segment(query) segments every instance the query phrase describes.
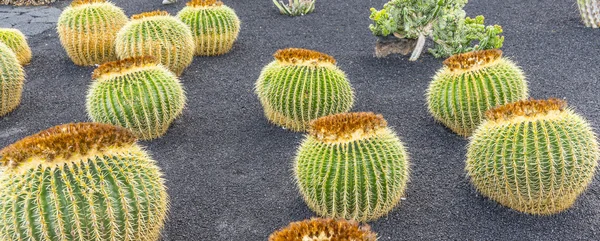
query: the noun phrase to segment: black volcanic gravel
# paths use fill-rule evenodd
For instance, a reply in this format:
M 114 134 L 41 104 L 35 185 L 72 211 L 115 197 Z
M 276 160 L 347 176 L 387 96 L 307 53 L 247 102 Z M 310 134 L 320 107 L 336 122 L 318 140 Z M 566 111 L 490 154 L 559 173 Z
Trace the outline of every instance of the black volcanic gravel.
M 370 7 L 382 8 L 386 0 L 317 0 L 316 12 L 296 18 L 280 15 L 270 0 L 225 0 L 226 4 L 235 9 L 243 23 L 240 37 L 231 53 L 218 57 L 197 57 L 181 78 L 185 86 L 189 101 L 182 117 L 176 121 L 164 137 L 144 144 L 164 171 L 171 198 L 170 217 L 163 232 L 164 240 L 266 240 L 271 232 L 292 222 L 309 218 L 314 215 L 304 203 L 293 181 L 292 162 L 297 147 L 303 136 L 269 124 L 263 116 L 262 109 L 253 91 L 253 86 L 263 66 L 273 60 L 272 55 L 277 49 L 289 47 L 310 48 L 330 54 L 336 58 L 341 69 L 345 70 L 356 92 L 356 111 L 371 111 L 382 113 L 406 144 L 411 156 L 412 167 L 411 178 L 405 198 L 397 208 L 387 216 L 370 223 L 382 240 L 598 240 L 600 236 L 600 184 L 597 178 L 572 209 L 554 216 L 540 217 L 525 215 L 501 206 L 480 196 L 469 183 L 464 167 L 467 140 L 454 134 L 433 120 L 427 112 L 424 94 L 430 80 L 443 61 L 425 53 L 418 62 L 409 62 L 404 55 L 380 59 L 372 57 L 375 39 L 368 28 Z M 600 126 L 600 30 L 587 28 L 580 22 L 575 0 L 483 0 L 470 2 L 466 8 L 468 16 L 485 15 L 487 24 L 501 24 L 505 31 L 504 54 L 522 66 L 528 77 L 531 96 L 535 98 L 557 97 L 566 98 L 574 109 L 588 119 L 596 129 Z M 0 119 L 0 148 L 23 137 L 58 124 L 86 121 L 85 97 L 93 67 L 78 67 L 71 62 L 61 47 L 54 29 L 29 38 L 34 60 L 26 67 L 27 77 L 22 104 L 16 111 Z M 112 0 L 129 14 L 162 9 L 174 14 L 184 6 L 183 2 L 168 6 L 161 5 L 161 0 Z M 68 2 L 59 2 L 52 6 L 64 8 Z

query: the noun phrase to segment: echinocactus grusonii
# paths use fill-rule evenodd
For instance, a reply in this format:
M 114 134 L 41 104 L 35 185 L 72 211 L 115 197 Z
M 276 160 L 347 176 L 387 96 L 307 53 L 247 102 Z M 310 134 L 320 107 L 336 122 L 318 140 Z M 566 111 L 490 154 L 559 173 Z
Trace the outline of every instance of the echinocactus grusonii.
M 22 32 L 17 29 L 9 28 L 0 28 L 0 41 L 9 47 L 15 54 L 18 60 L 21 65 L 27 65 L 31 61 L 32 55 L 30 48 L 27 43 L 27 39 Z
M 528 89 L 526 80 L 522 70 L 511 61 L 502 57 L 502 50 L 484 50 L 455 55 L 444 61 L 444 67 L 438 71 L 430 84 L 426 95 L 429 111 L 436 120 L 442 123 L 456 133 L 463 136 L 470 136 L 473 132 L 484 119 L 484 113 L 491 108 L 501 105 L 528 98 Z
M 240 21 L 234 10 L 227 6 L 218 0 L 190 0 L 187 4 L 177 15 L 180 20 L 189 26 L 194 36 L 195 48 L 195 54 L 202 56 L 210 56 L 221 55 L 227 53 L 232 49 L 233 45 L 237 38 L 240 30 Z
M 270 122 L 295 131 L 302 131 L 306 130 L 310 121 L 328 115 L 346 112 L 352 108 L 354 101 L 354 96 L 352 88 L 343 71 L 338 68 L 333 57 L 316 51 L 294 48 L 289 48 L 275 52 L 275 60 L 263 68 L 262 72 L 255 85 L 255 91 L 264 109 L 265 115 Z
M 295 179 L 304 199 L 310 208 L 320 216 L 332 218 L 340 218 L 356 220 L 361 222 L 374 220 L 390 212 L 399 202 L 405 191 L 409 177 L 409 157 L 403 144 L 394 132 L 389 128 L 383 116 L 372 113 L 360 112 L 362 113 L 345 113 L 322 117 L 311 122 L 309 132 L 302 143 L 297 152 L 294 167 Z
M 20 104 L 22 95 L 25 77 L 25 73 L 16 56 L 12 49 L 0 41 L 0 117 L 5 115 L 11 112 Z
M 0 164 L 4 169 L 0 179 L 0 240 L 93 240 L 97 241 L 126 240 L 157 241 L 167 215 L 169 199 L 161 172 L 149 155 L 136 142 L 135 136 L 126 129 L 105 124 L 89 123 L 72 123 L 51 128 L 23 139 L 7 147 L 0 151 Z
M 117 60 L 117 56 L 115 50 L 115 44 L 117 33 L 129 20 L 122 9 L 105 0 L 74 0 L 60 15 L 57 25 L 58 34 L 62 45 L 70 58 L 76 65 L 89 66 Z
M 194 40 L 190 28 L 184 23 L 174 16 L 170 16 L 168 12 L 164 11 L 154 11 L 133 15 L 130 21 L 117 33 L 116 51 L 119 58 L 122 59 L 133 57 L 153 56 L 160 60 L 160 63 L 172 71 L 179 76 L 192 62 L 195 50 Z
M 185 105 L 186 99 L 182 85 L 176 76 L 153 57 L 134 57 L 118 61 L 106 63 L 95 70 L 93 74 L 93 82 L 87 96 L 87 111 L 91 119 L 96 122 L 107 123 L 127 128 L 135 134 L 138 138 L 146 140 L 157 138 L 165 134 L 172 122 L 181 115 Z
M 466 170 L 473 184 L 479 192 L 505 206 L 527 214 L 546 215 L 560 212 L 572 206 L 577 198 L 586 188 L 592 180 L 600 154 L 596 137 L 587 121 L 567 107 L 566 101 L 557 99 L 547 100 L 523 100 L 498 107 L 486 112 L 486 119 L 472 136 L 468 148 Z

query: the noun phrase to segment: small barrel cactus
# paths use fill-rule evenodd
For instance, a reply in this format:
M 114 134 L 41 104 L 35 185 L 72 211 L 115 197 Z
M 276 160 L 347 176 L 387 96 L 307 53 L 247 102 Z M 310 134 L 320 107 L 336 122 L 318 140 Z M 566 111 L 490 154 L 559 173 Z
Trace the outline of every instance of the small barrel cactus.
M 57 27 L 61 43 L 70 58 L 76 65 L 89 66 L 117 60 L 117 56 L 115 50 L 115 42 L 118 31 L 129 21 L 122 9 L 105 0 L 74 0 L 71 5 L 64 9 L 58 20 Z
M 176 76 L 165 67 L 159 64 L 154 57 L 135 57 L 119 61 L 106 63 L 94 71 L 93 76 L 94 81 L 90 88 L 87 98 L 87 111 L 90 117 L 94 122 L 107 123 L 127 128 L 135 134 L 138 138 L 146 140 L 157 138 L 165 134 L 171 123 L 182 113 L 186 100 L 182 85 Z
M 8 46 L 1 42 L 0 43 L 0 116 L 4 116 L 12 111 L 20 104 L 25 77 L 25 73 L 15 54 Z
M 117 54 L 121 59 L 133 57 L 149 56 L 153 56 L 159 59 L 162 64 L 179 76 L 192 62 L 195 48 L 192 33 L 188 26 L 175 17 L 171 16 L 165 11 L 152 11 L 131 16 L 131 21 L 118 32 L 116 46 Z
M 486 119 L 474 133 L 468 148 L 466 170 L 473 184 L 479 192 L 503 205 L 525 213 L 541 215 L 554 214 L 569 208 L 592 180 L 600 155 L 595 134 L 588 123 L 581 117 L 568 108 L 565 101 L 556 99 L 547 100 L 529 100 L 512 103 L 491 110 L 486 113 Z
M 444 61 L 444 67 L 437 72 L 426 93 L 429 111 L 436 120 L 442 123 L 456 133 L 463 136 L 470 136 L 483 120 L 486 111 L 497 106 L 528 98 L 528 89 L 525 77 L 521 69 L 508 59 L 502 57 L 502 50 L 484 50 L 455 55 Z
M 0 240 L 93 240 L 97 241 L 110 240 L 130 240 L 153 241 L 158 240 L 168 212 L 168 198 L 161 172 L 155 163 L 136 141 L 134 135 L 125 129 L 104 124 L 88 123 L 78 123 L 57 126 L 25 138 L 7 147 L 0 151 L 0 163 L 5 169 L 0 178 Z
M 600 28 L 600 0 L 577 0 L 577 1 L 583 22 L 588 27 L 596 28 Z
M 233 45 L 237 38 L 240 30 L 240 22 L 234 10 L 225 5 L 221 1 L 215 0 L 192 0 L 176 15 L 179 19 L 190 27 L 194 37 L 195 45 L 195 55 L 208 56 L 221 55 L 227 53 L 232 49 Z
M 328 55 L 315 51 L 303 49 L 291 48 L 277 51 L 274 56 L 276 60 L 267 65 L 263 70 L 255 85 L 255 91 L 263 106 L 267 119 L 276 124 L 295 131 L 305 131 L 310 121 L 328 115 L 346 112 L 352 108 L 354 101 L 354 96 L 352 88 L 344 73 L 336 65 L 335 59 Z
M 311 122 L 309 133 L 298 150 L 294 168 L 295 177 L 300 191 L 309 207 L 319 215 L 325 217 L 351 219 L 359 221 L 367 221 L 374 220 L 390 212 L 399 202 L 405 190 L 409 176 L 409 166 L 408 155 L 403 144 L 393 131 L 387 127 L 387 123 L 382 116 L 371 113 L 343 113 L 320 118 Z
M 286 227 L 279 230 L 270 235 L 269 241 L 335 241 L 339 240 L 352 241 L 377 241 L 377 235 L 372 231 L 368 225 L 360 225 L 355 221 L 349 221 L 342 219 L 335 220 L 333 219 L 329 219 L 313 218 L 313 219 L 296 222 L 290 224 Z
M 8 46 L 15 54 L 18 60 L 21 65 L 26 65 L 31 61 L 32 55 L 30 48 L 25 37 L 22 32 L 17 29 L 7 28 L 0 28 L 0 41 Z

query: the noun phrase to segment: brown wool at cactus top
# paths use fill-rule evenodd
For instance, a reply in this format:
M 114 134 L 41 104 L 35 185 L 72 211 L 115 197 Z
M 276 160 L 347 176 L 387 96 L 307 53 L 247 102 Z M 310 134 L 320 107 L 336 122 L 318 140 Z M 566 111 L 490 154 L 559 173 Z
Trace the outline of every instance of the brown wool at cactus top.
M 377 241 L 377 235 L 371 231 L 369 225 L 359 225 L 358 222 L 352 221 L 347 221 L 343 219 L 328 219 L 315 218 L 298 222 L 294 222 L 270 235 L 269 241 Z
M 309 134 L 321 141 L 350 140 L 357 134 L 363 138 L 367 137 L 379 130 L 387 127 L 387 122 L 381 114 L 376 114 L 372 112 L 354 112 L 352 113 L 343 113 L 322 117 L 311 122 L 309 128 Z
M 126 58 L 122 60 L 110 62 L 104 64 L 100 66 L 94 71 L 92 75 L 92 79 L 97 79 L 106 74 L 113 73 L 120 73 L 129 70 L 133 68 L 147 66 L 155 66 L 159 64 L 159 60 L 152 56 L 144 56 L 142 57 L 134 57 Z
M 506 120 L 517 116 L 530 117 L 547 114 L 552 111 L 564 111 L 567 107 L 567 101 L 560 99 L 552 98 L 547 100 L 534 100 L 536 99 L 523 100 L 511 103 L 501 106 L 497 107 L 486 112 L 486 118 L 493 121 Z
M 215 6 L 219 6 L 223 5 L 222 1 L 216 0 L 189 0 L 186 5 L 192 7 L 200 7 Z
M 84 155 L 91 151 L 101 151 L 106 148 L 130 145 L 135 143 L 137 139 L 131 132 L 124 128 L 111 125 L 96 123 L 72 123 L 54 127 L 24 138 L 17 142 L 0 150 L 0 163 L 5 166 L 15 166 L 24 161 L 32 157 L 37 157 L 47 161 L 51 161 L 56 158 L 61 158 L 66 159 L 71 156 L 76 155 Z
M 167 11 L 159 10 L 155 10 L 155 11 L 139 13 L 139 14 L 132 15 L 131 18 L 133 20 L 143 19 L 144 18 L 156 16 L 170 16 L 170 15 Z
M 281 62 L 285 62 L 292 63 L 307 61 L 323 62 L 327 62 L 333 64 L 337 63 L 336 62 L 335 58 L 331 56 L 317 51 L 305 49 L 297 48 L 288 48 L 286 49 L 282 49 L 277 51 L 274 55 L 275 59 Z
M 477 67 L 492 63 L 502 57 L 503 51 L 496 49 L 487 50 L 477 51 L 460 54 L 454 55 L 445 60 L 443 64 L 449 68 L 451 72 L 453 71 L 460 70 L 467 71 Z

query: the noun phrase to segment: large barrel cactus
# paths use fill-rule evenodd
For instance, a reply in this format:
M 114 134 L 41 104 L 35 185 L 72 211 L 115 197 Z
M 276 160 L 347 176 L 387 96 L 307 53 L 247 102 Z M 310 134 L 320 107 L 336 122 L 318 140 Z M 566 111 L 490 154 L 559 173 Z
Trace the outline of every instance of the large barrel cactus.
M 195 48 L 192 33 L 188 26 L 175 17 L 171 16 L 165 11 L 152 11 L 131 16 L 131 21 L 120 30 L 117 36 L 116 48 L 118 56 L 122 59 L 132 57 L 153 56 L 159 59 L 162 65 L 167 67 L 176 74 L 179 75 L 192 63 Z
M 77 65 L 88 66 L 107 62 L 117 60 L 115 49 L 115 42 L 118 31 L 129 21 L 123 10 L 111 3 L 104 0 L 74 0 L 62 13 L 59 18 L 57 28 L 62 45 L 73 62 Z
M 333 220 L 335 219 L 328 219 L 314 218 L 309 220 L 305 220 L 300 222 L 294 222 L 270 235 L 269 241 L 350 241 L 377 241 L 377 235 L 371 231 L 369 225 L 360 225 L 355 221 L 347 221 L 343 219 Z
M 524 213 L 543 215 L 554 214 L 569 208 L 592 180 L 600 156 L 596 137 L 589 124 L 581 117 L 568 108 L 565 101 L 556 99 L 536 100 L 520 101 L 492 109 L 486 113 L 487 120 L 475 131 L 468 148 L 466 169 L 474 185 L 479 192 L 503 205 Z
M 392 130 L 387 127 L 387 123 L 382 116 L 371 113 L 343 113 L 320 118 L 311 122 L 309 132 L 298 151 L 294 166 L 295 177 L 300 191 L 309 207 L 319 215 L 324 217 L 353 219 L 359 221 L 367 221 L 374 220 L 390 212 L 399 202 L 405 190 L 409 176 L 409 166 L 408 155 L 403 144 Z
M 0 41 L 8 46 L 15 54 L 18 60 L 21 65 L 26 65 L 31 61 L 32 55 L 30 48 L 25 37 L 22 32 L 17 29 L 9 28 L 0 28 Z
M 277 51 L 274 56 L 276 60 L 265 66 L 255 85 L 255 91 L 261 102 L 268 120 L 276 124 L 295 131 L 305 131 L 310 121 L 328 115 L 346 112 L 352 108 L 354 101 L 353 90 L 343 71 L 337 68 L 335 59 L 328 55 L 315 51 L 303 49 L 291 48 Z
M 190 27 L 193 34 L 196 47 L 195 50 L 196 55 L 207 56 L 219 55 L 227 53 L 232 49 L 233 45 L 237 38 L 240 30 L 240 21 L 234 10 L 225 5 L 221 1 L 215 0 L 190 0 L 187 4 L 177 15 L 179 19 Z
M 160 170 L 142 147 L 137 144 L 135 138 L 130 132 L 122 128 L 103 124 L 87 123 L 79 123 L 57 126 L 25 138 L 7 147 L 0 151 L 0 164 L 5 169 L 0 178 L 0 240 L 40 240 L 45 241 L 66 240 L 93 241 L 124 240 L 157 241 L 167 215 L 168 205 L 168 198 Z
M 578 4 L 582 19 L 584 23 L 587 27 L 598 28 L 600 28 L 600 0 L 577 0 L 577 4 Z
M 3 116 L 12 111 L 20 104 L 25 77 L 25 73 L 14 52 L 6 45 L 0 42 L 0 116 Z
M 502 50 L 485 50 L 455 55 L 444 61 L 444 67 L 438 71 L 430 85 L 426 94 L 429 111 L 436 120 L 442 123 L 456 133 L 463 136 L 470 136 L 483 120 L 485 112 L 494 107 L 527 98 L 528 94 L 527 82 L 521 69 L 508 59 L 502 57 Z
M 186 100 L 183 88 L 177 77 L 165 67 L 159 64 L 154 57 L 135 57 L 119 61 L 106 63 L 94 71 L 93 77 L 94 81 L 90 88 L 87 98 L 87 110 L 91 119 L 96 122 L 107 123 L 124 127 L 130 130 L 139 138 L 146 140 L 157 138 L 165 134 L 171 123 L 182 113 Z

